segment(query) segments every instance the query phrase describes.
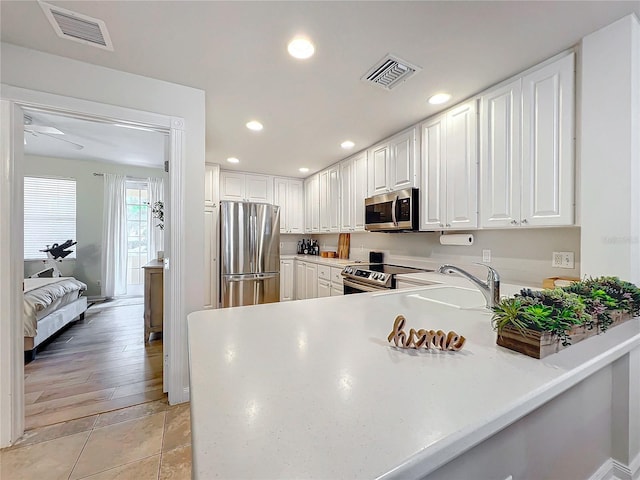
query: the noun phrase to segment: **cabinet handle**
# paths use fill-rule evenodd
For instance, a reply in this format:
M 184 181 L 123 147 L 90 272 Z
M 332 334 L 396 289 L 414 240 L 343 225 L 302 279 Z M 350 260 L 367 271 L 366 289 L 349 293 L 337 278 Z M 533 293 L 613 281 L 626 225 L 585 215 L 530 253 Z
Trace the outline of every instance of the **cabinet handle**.
M 527 219 L 523 219 L 521 223 L 523 224 L 527 224 L 528 223 Z
M 446 227 L 451 227 L 451 224 L 446 224 Z
M 518 223 L 515 219 L 510 222 L 512 225 L 517 225 Z

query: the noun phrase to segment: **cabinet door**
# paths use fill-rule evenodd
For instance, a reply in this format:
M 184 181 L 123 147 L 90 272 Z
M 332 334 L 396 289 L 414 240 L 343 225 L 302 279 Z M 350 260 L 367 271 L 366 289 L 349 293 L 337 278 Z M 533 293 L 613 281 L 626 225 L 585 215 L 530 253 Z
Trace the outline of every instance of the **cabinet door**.
M 304 210 L 303 183 L 301 180 L 289 179 L 288 183 L 287 200 L 287 218 L 288 232 L 300 234 L 304 232 Z
M 280 301 L 288 301 L 293 300 L 294 296 L 293 297 L 294 273 L 293 260 L 280 260 Z
M 305 188 L 305 233 L 315 233 L 319 231 L 319 175 L 317 174 L 305 180 L 304 190 Z
M 288 187 L 288 180 L 284 178 L 274 178 L 274 190 L 273 203 L 280 207 L 280 233 L 289 233 L 290 226 L 288 220 L 289 220 Z
M 480 113 L 481 146 L 480 157 L 480 227 L 507 227 L 520 225 L 521 166 L 520 143 L 521 132 L 520 123 L 521 78 L 511 83 L 487 93 L 481 98 Z
M 523 126 L 522 149 L 523 155 L 522 225 L 571 225 L 574 221 L 574 123 L 574 53 L 523 77 L 522 89 L 523 107 Z
M 446 118 L 444 115 L 427 121 L 421 125 L 421 138 L 422 154 L 420 200 L 420 230 L 436 230 L 444 228 L 445 221 L 446 189 L 445 147 L 446 133 Z
M 245 175 L 241 173 L 222 171 L 220 174 L 220 200 L 239 201 L 245 201 Z
M 343 286 L 334 284 L 331 284 L 331 291 L 330 296 L 341 296 L 344 294 L 343 290 Z
M 368 186 L 369 196 L 386 192 L 390 190 L 389 170 L 390 154 L 389 144 L 385 143 L 372 148 L 369 153 L 369 164 L 368 168 L 369 184 Z
M 329 231 L 336 233 L 340 231 L 340 179 L 338 166 L 333 166 L 328 169 L 328 199 Z
M 217 216 L 218 209 L 215 206 L 205 207 L 204 214 L 204 232 L 205 236 L 204 243 L 204 271 L 204 308 L 217 308 L 218 293 L 217 280 L 218 276 L 217 259 L 217 238 L 216 234 Z
M 395 136 L 390 141 L 390 186 L 392 190 L 395 190 L 417 186 L 415 178 L 416 139 L 415 128 Z
M 304 180 L 304 233 L 312 233 L 312 198 L 313 200 L 312 192 L 312 178 L 308 178 Z
M 218 203 L 219 175 L 219 166 L 206 164 L 205 167 L 205 195 L 204 202 L 205 206 L 212 206 Z
M 303 300 L 307 298 L 306 287 L 306 264 L 307 263 L 295 260 L 295 277 L 296 293 L 295 295 L 297 300 Z
M 353 170 L 354 162 L 352 158 L 339 163 L 340 173 L 340 231 L 345 232 L 353 231 L 354 227 L 354 202 L 355 198 L 353 189 L 354 185 Z
M 472 100 L 447 113 L 446 138 L 446 187 L 447 195 L 445 228 L 462 229 L 477 227 L 477 137 L 476 100 Z
M 317 265 L 313 263 L 305 263 L 305 280 L 306 298 L 317 298 L 318 291 L 317 270 Z
M 353 160 L 353 166 L 352 171 L 353 181 L 352 183 L 354 191 L 353 196 L 353 231 L 364 231 L 365 213 L 364 203 L 368 193 L 367 190 L 367 152 L 365 151 L 357 155 Z
M 318 298 L 327 297 L 331 296 L 331 285 L 329 281 L 323 280 L 318 280 L 317 294 Z
M 272 203 L 273 198 L 272 189 L 273 177 L 261 175 L 246 174 L 246 199 L 251 202 Z
M 329 232 L 329 225 L 330 221 L 329 216 L 329 171 L 325 170 L 319 174 L 319 232 Z

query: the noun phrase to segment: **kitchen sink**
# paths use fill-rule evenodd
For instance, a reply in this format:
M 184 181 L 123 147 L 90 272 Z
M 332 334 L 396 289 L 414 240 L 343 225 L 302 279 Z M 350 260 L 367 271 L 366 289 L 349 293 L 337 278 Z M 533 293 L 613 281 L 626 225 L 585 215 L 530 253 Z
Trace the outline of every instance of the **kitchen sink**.
M 443 305 L 454 308 L 463 309 L 470 309 L 483 308 L 487 305 L 484 295 L 477 289 L 448 285 L 438 285 L 422 290 L 418 293 L 410 294 L 406 297 Z

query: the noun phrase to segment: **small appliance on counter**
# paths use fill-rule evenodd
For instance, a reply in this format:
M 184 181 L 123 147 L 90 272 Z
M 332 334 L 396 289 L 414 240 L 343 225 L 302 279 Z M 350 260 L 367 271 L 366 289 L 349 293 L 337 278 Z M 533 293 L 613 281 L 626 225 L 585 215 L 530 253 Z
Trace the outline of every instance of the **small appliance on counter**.
M 370 252 L 369 253 L 369 262 L 372 263 L 383 263 L 384 259 L 384 253 L 382 252 L 376 252 L 372 251 Z

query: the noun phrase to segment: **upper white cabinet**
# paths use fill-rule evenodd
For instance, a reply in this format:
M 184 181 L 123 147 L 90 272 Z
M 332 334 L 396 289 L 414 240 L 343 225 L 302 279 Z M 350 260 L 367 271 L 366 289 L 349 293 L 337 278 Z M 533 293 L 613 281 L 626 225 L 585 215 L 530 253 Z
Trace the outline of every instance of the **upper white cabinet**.
M 419 168 L 417 164 L 416 145 L 416 128 L 412 127 L 369 149 L 368 166 L 368 194 L 373 195 L 410 187 L 418 187 Z
M 477 227 L 477 141 L 476 100 L 471 100 L 460 105 L 440 116 L 427 120 L 421 124 L 422 164 L 421 169 L 422 175 L 420 195 L 420 230 L 467 229 Z
M 293 233 L 300 234 L 304 232 L 304 208 L 303 181 L 297 179 L 277 177 L 274 180 L 274 204 L 280 206 L 280 233 Z
M 220 199 L 223 200 L 268 203 L 272 203 L 273 197 L 272 191 L 273 183 L 273 177 L 265 175 L 254 174 L 226 171 L 220 171 Z
M 204 202 L 205 206 L 212 206 L 218 204 L 219 190 L 219 165 L 213 164 L 205 164 L 205 200 Z
M 340 178 L 338 165 L 334 165 L 319 173 L 319 233 L 340 232 Z
M 512 227 L 570 225 L 574 223 L 574 155 L 573 150 L 574 68 L 574 55 L 571 54 L 502 86 L 489 91 L 481 97 L 481 159 L 480 163 L 481 179 L 481 227 Z
M 320 187 L 319 186 L 319 175 L 316 174 L 304 180 L 305 210 L 304 229 L 305 233 L 318 233 L 320 229 L 319 208 L 320 203 L 319 196 Z
M 341 220 L 340 231 L 343 232 L 364 231 L 364 201 L 367 195 L 367 152 L 363 151 L 358 154 L 343 161 L 339 164 L 340 174 L 340 196 L 341 200 L 340 215 Z

